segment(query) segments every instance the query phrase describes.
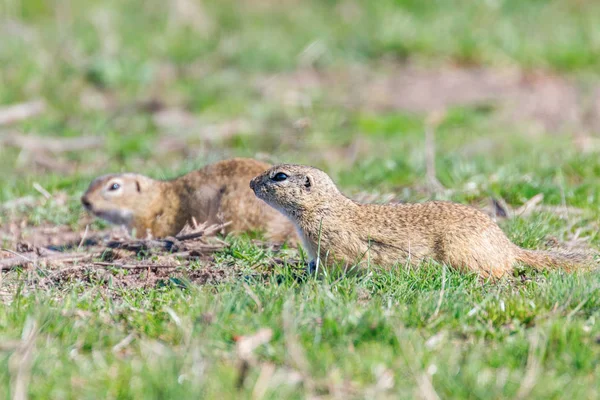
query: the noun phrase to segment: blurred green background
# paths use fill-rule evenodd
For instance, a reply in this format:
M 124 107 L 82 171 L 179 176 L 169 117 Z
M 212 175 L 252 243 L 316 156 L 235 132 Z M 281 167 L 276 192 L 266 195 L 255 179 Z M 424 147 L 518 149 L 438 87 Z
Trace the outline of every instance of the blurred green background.
M 485 1 L 191 1 L 2 1 L 0 60 L 0 104 L 6 105 L 42 99 L 47 107 L 39 115 L 0 128 L 4 142 L 0 152 L 0 201 L 28 195 L 35 180 L 49 191 L 81 192 L 91 177 L 106 171 L 133 170 L 167 178 L 214 160 L 233 155 L 255 156 L 273 161 L 307 162 L 325 168 L 349 190 L 363 188 L 383 191 L 413 188 L 422 182 L 424 171 L 424 122 L 431 111 L 445 110 L 446 116 L 437 128 L 438 177 L 444 185 L 476 197 L 496 194 L 517 205 L 541 191 L 552 204 L 563 202 L 582 207 L 598 204 L 596 141 L 598 96 L 597 73 L 600 62 L 600 4 L 594 1 L 493 0 Z M 97 137 L 103 144 L 90 150 L 48 153 L 12 145 L 7 136 L 16 134 L 49 137 Z
M 489 209 L 493 198 L 501 209 L 518 214 L 499 223 L 516 244 L 533 248 L 559 247 L 597 249 L 600 196 L 600 2 L 593 0 L 363 0 L 173 0 L 60 0 L 0 0 L 0 209 L 2 246 L 12 248 L 16 239 L 10 227 L 85 229 L 87 222 L 78 199 L 94 176 L 115 171 L 134 171 L 165 179 L 229 156 L 250 156 L 273 162 L 307 163 L 326 169 L 349 195 L 376 200 L 450 199 Z M 600 377 L 599 274 L 524 273 L 497 284 L 439 268 L 388 272 L 360 278 L 328 279 L 299 285 L 288 272 L 287 281 L 245 282 L 234 280 L 182 290 L 171 288 L 128 290 L 86 276 L 80 280 L 56 279 L 57 285 L 38 287 L 38 279 L 58 273 L 42 269 L 3 274 L 0 295 L 0 335 L 6 346 L 28 334 L 31 320 L 40 328 L 28 392 L 39 398 L 178 398 L 184 396 L 231 398 L 377 397 L 472 398 L 598 398 Z M 282 255 L 247 239 L 227 238 L 233 247 L 215 256 L 214 263 L 186 265 L 185 271 L 201 268 L 254 272 Z M 256 349 L 256 361 L 240 391 L 235 388 L 240 369 L 235 339 L 268 326 L 274 332 L 271 342 Z M 0 348 L 1 389 L 8 394 L 13 387 L 19 356 Z M 425 131 L 435 135 L 435 175 L 443 187 L 431 187 L 426 171 Z M 34 115 L 16 119 L 13 105 Z M 272 386 L 260 388 L 262 373 Z M 95 221 L 91 230 L 107 226 Z

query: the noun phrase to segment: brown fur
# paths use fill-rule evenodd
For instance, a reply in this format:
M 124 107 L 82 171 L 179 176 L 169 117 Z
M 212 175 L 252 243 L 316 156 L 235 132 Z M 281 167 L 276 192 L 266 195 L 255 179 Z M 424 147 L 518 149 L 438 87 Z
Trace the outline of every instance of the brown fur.
M 307 166 L 283 164 L 275 166 L 253 179 L 250 184 L 256 195 L 288 217 L 296 226 L 304 246 L 312 259 L 329 264 L 336 262 L 361 265 L 370 264 L 388 267 L 401 263 L 416 264 L 428 258 L 464 271 L 473 271 L 485 276 L 499 277 L 512 270 L 513 266 L 519 262 L 538 268 L 560 267 L 570 269 L 583 265 L 588 261 L 583 255 L 536 251 L 523 249 L 513 244 L 493 220 L 483 213 L 466 205 L 438 201 L 414 204 L 398 204 L 390 205 L 360 204 L 344 196 L 327 174 L 320 170 Z M 274 180 L 277 173 L 284 173 L 289 177 L 279 182 Z
M 207 222 L 211 224 L 232 221 L 230 225 L 226 227 L 224 233 L 258 230 L 265 231 L 267 238 L 276 241 L 282 241 L 296 237 L 293 225 L 280 214 L 256 198 L 248 187 L 248 183 L 252 177 L 270 167 L 270 165 L 253 159 L 236 158 L 215 163 L 172 180 L 162 181 L 152 179 L 143 175 L 128 173 L 101 176 L 93 181 L 81 199 L 84 206 L 95 215 L 118 225 L 124 225 L 138 236 L 144 237 L 149 233 L 155 237 L 175 236 L 193 216 L 197 222 Z M 109 190 L 114 183 L 119 183 L 120 189 L 113 191 Z

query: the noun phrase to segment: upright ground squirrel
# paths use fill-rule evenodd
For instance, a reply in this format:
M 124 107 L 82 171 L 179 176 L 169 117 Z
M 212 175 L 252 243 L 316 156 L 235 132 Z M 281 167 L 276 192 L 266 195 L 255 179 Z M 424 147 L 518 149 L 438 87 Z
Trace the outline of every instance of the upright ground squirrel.
M 565 269 L 586 265 L 591 261 L 584 255 L 522 249 L 511 242 L 493 220 L 483 213 L 466 205 L 435 201 L 417 204 L 396 204 L 392 205 L 360 204 L 344 196 L 327 174 L 316 168 L 299 165 L 282 164 L 274 166 L 253 179 L 249 185 L 258 197 L 281 212 L 295 224 L 313 266 L 317 260 L 328 265 L 334 262 L 363 266 L 369 264 L 388 267 L 401 263 L 418 263 L 426 259 L 431 259 L 464 271 L 473 271 L 485 276 L 499 277 L 512 270 L 513 266 L 519 262 L 537 268 L 561 267 Z
M 266 163 L 252 159 L 235 158 L 227 160 L 220 161 L 172 180 L 155 180 L 139 174 L 127 173 L 101 176 L 93 181 L 81 199 L 83 206 L 95 215 L 112 223 L 125 226 L 139 237 L 145 237 L 149 232 L 155 237 L 163 237 L 177 234 L 193 217 L 199 222 L 217 223 L 231 221 L 224 233 L 263 230 L 269 240 L 280 241 L 296 237 L 293 225 L 287 219 L 255 197 L 247 185 L 250 179 L 271 166 Z

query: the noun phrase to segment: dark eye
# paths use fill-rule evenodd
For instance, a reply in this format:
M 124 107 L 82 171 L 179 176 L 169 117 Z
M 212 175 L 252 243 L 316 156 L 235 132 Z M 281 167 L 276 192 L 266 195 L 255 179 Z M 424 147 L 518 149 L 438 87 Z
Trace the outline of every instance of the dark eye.
M 115 191 L 119 189 L 120 188 L 120 184 L 118 183 L 112 183 L 109 187 L 109 191 Z
M 280 182 L 286 180 L 288 177 L 288 175 L 282 172 L 280 172 L 276 174 L 272 177 L 272 180 L 276 182 Z

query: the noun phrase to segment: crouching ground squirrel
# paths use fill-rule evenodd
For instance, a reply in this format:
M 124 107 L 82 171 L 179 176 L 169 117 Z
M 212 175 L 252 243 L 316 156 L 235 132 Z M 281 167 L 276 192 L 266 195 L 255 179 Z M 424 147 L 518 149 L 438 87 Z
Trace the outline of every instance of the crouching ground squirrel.
M 293 222 L 311 259 L 311 270 L 320 262 L 330 264 L 336 262 L 362 266 L 370 264 L 388 267 L 401 263 L 415 264 L 423 260 L 431 259 L 463 271 L 473 271 L 485 276 L 499 277 L 512 270 L 515 264 L 522 263 L 538 269 L 556 267 L 570 269 L 590 264 L 590 260 L 585 255 L 526 250 L 512 243 L 494 221 L 485 214 L 468 206 L 454 203 L 434 201 L 425 203 L 384 205 L 357 203 L 342 194 L 328 175 L 321 170 L 307 166 L 283 164 L 272 167 L 253 179 L 250 184 L 256 196 L 278 210 Z
M 144 237 L 149 233 L 155 237 L 175 236 L 192 218 L 199 222 L 217 223 L 231 221 L 223 233 L 250 231 L 254 230 L 263 231 L 268 239 L 278 241 L 289 239 L 293 242 L 296 236 L 293 224 L 275 210 L 256 198 L 248 186 L 248 181 L 271 165 L 252 159 L 236 158 L 215 163 L 172 180 L 160 181 L 139 174 L 127 173 L 100 176 L 92 182 L 81 200 L 85 208 L 95 215 L 112 223 L 125 226 L 139 237 Z

